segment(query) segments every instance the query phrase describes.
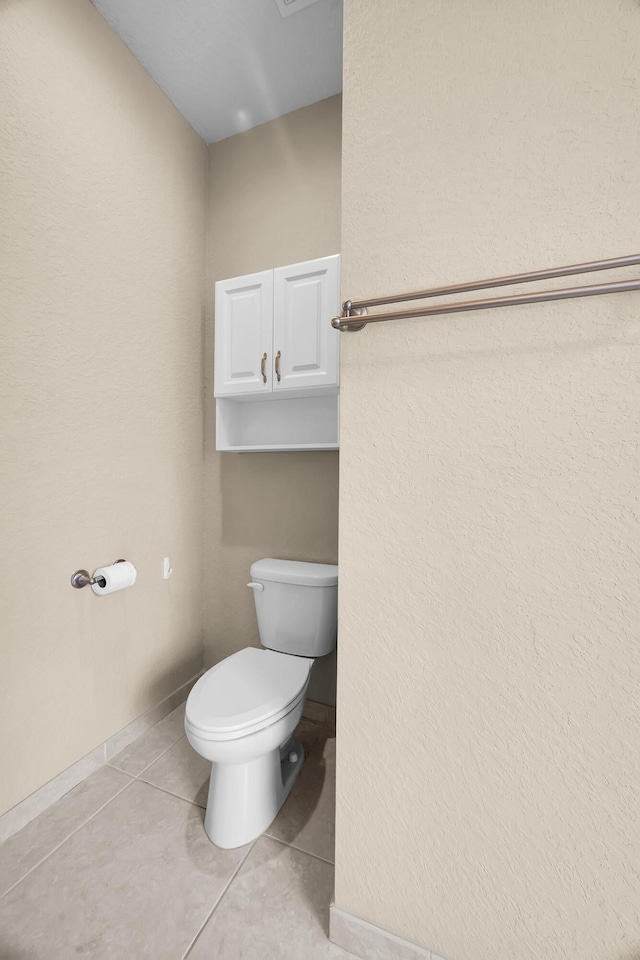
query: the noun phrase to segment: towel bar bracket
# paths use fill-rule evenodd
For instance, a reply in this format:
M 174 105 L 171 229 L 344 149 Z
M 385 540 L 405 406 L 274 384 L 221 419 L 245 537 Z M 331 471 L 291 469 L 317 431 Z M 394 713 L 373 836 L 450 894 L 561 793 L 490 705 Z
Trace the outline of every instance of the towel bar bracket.
M 368 315 L 368 311 L 366 307 L 354 308 L 351 301 L 345 301 L 342 306 L 343 313 L 341 317 L 337 318 L 333 318 L 331 322 L 334 329 L 341 330 L 347 330 L 351 332 L 358 332 L 364 329 L 367 325 L 366 321 L 358 324 L 351 324 L 348 326 L 342 326 L 342 319 L 357 317 Z

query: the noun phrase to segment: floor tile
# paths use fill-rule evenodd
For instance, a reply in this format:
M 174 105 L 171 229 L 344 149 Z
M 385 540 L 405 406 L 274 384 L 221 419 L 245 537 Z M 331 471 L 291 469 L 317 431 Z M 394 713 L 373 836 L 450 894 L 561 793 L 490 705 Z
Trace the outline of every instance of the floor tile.
M 211 763 L 199 755 L 189 743 L 186 737 L 182 737 L 158 760 L 145 770 L 140 778 L 175 795 L 198 804 L 202 807 L 206 807 L 211 769 Z
M 333 891 L 333 867 L 329 864 L 263 836 L 255 844 L 240 870 L 188 955 L 188 960 L 352 960 L 352 955 L 329 942 L 327 938 L 329 907 Z
M 104 805 L 132 782 L 130 777 L 117 770 L 104 766 L 70 791 L 47 810 L 0 846 L 0 896 L 10 888 Z
M 272 825 L 265 831 L 268 835 L 292 844 L 300 849 L 333 862 L 334 858 L 335 814 L 335 739 L 328 736 L 327 731 L 321 729 L 320 735 L 305 758 L 300 774 L 289 796 Z
M 155 725 L 143 735 L 118 754 L 109 760 L 109 764 L 133 776 L 137 776 L 159 757 L 164 751 L 184 735 L 184 718 L 185 704 L 183 703 Z
M 294 732 L 293 736 L 303 744 L 305 755 L 307 757 L 321 736 L 326 737 L 326 732 L 321 725 L 303 718 Z
M 63 960 L 89 954 L 93 959 L 180 960 L 248 850 L 221 851 L 212 845 L 204 832 L 201 809 L 136 780 L 5 896 L 0 905 L 0 956 L 9 960 Z
M 303 710 L 303 717 L 310 720 L 326 725 L 328 720 L 328 713 L 329 709 L 327 705 L 311 700 L 306 699 Z

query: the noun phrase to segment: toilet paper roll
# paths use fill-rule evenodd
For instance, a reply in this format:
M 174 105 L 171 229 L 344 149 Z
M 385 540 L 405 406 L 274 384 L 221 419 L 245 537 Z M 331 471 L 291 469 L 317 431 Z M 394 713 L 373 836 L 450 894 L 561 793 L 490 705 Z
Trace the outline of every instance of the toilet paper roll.
M 92 576 L 100 582 L 91 584 L 93 592 L 98 595 L 106 595 L 123 589 L 132 586 L 136 581 L 137 572 L 133 564 L 127 561 L 123 561 L 96 570 Z M 101 587 L 101 582 L 105 583 Z

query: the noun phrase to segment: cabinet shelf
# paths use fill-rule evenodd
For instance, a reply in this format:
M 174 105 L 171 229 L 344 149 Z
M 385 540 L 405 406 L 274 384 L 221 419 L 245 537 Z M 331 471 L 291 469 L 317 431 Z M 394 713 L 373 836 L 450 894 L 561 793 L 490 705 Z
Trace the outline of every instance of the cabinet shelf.
M 338 443 L 317 444 L 313 445 L 308 443 L 303 444 L 279 445 L 278 444 L 258 446 L 230 446 L 217 449 L 227 452 L 247 453 L 288 452 L 338 451 L 339 447 Z
M 336 394 L 292 399 L 281 399 L 273 403 L 262 402 L 258 399 L 249 402 L 228 398 L 218 398 L 216 402 L 216 450 L 230 452 L 284 452 L 320 450 L 337 450 L 339 445 L 338 436 L 339 399 Z

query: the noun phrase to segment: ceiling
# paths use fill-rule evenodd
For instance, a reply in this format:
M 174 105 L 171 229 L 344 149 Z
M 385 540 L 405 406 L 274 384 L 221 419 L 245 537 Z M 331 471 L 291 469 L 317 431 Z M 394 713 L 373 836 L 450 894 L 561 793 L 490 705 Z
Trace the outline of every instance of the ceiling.
M 342 85 L 342 0 L 317 0 L 283 18 L 275 0 L 91 0 L 161 88 L 206 142 L 211 143 L 338 93 Z

